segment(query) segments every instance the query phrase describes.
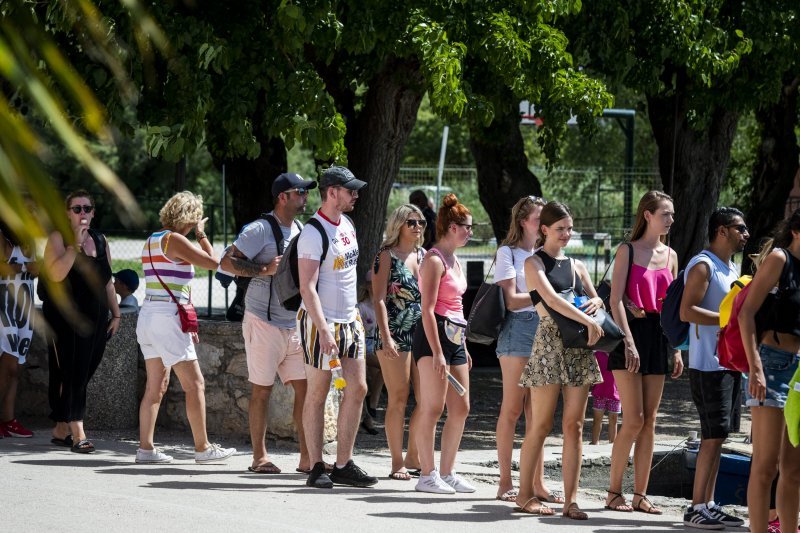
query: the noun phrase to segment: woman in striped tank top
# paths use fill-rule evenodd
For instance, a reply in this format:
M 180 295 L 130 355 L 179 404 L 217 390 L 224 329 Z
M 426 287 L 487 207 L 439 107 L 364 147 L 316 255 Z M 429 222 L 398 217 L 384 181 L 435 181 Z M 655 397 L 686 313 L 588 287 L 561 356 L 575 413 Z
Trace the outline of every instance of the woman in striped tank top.
M 140 407 L 140 446 L 136 456 L 136 463 L 171 463 L 172 457 L 155 449 L 153 444 L 155 423 L 160 404 L 169 383 L 170 370 L 174 370 L 185 393 L 187 415 L 194 439 L 196 463 L 220 462 L 236 452 L 235 448 L 226 449 L 207 441 L 204 383 L 194 346 L 198 341 L 197 333 L 183 333 L 174 297 L 181 305 L 191 301 L 190 282 L 194 275 L 194 266 L 215 271 L 220 262 L 203 230 L 207 218 L 203 218 L 202 198 L 186 190 L 170 198 L 159 213 L 162 229 L 149 236 L 142 252 L 142 263 L 146 281 L 146 293 L 137 324 L 137 338 L 145 360 L 147 377 L 146 389 Z M 186 237 L 193 229 L 198 246 L 193 244 Z

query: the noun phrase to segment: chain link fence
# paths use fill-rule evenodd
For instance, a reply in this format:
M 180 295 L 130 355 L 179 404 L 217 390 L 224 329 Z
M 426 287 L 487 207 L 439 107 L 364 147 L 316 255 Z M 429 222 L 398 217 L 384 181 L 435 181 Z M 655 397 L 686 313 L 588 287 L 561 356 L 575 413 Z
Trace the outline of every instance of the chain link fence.
M 635 213 L 636 203 L 647 190 L 661 188 L 660 177 L 655 169 L 634 170 L 586 168 L 557 169 L 549 173 L 535 167 L 534 172 L 541 182 L 544 197 L 564 202 L 572 209 L 575 233 L 569 247 L 569 254 L 584 261 L 597 280 L 602 275 L 614 250 L 630 226 L 626 219 Z M 473 213 L 474 235 L 469 245 L 458 254 L 466 264 L 471 285 L 479 284 L 490 269 L 497 244 L 488 216 L 479 200 L 476 168 L 447 166 L 444 170 L 441 185 L 437 186 L 437 167 L 401 167 L 388 199 L 387 213 L 408 201 L 409 194 L 417 188 L 425 192 L 435 209 L 442 196 L 452 191 Z M 167 198 L 139 198 L 139 204 L 146 216 L 146 229 L 132 230 L 121 228 L 113 205 L 103 203 L 101 198 L 97 203 L 97 212 L 92 226 L 107 234 L 115 272 L 127 268 L 134 270 L 142 279 L 135 294 L 141 305 L 144 295 L 144 287 L 141 254 L 144 241 L 153 229 L 159 228 L 158 213 Z M 213 276 L 213 272 L 198 270 L 192 284 L 193 300 L 200 313 L 207 316 L 223 313 L 235 294 L 235 286 L 225 289 Z M 221 255 L 225 245 L 234 242 L 238 229 L 233 226 L 230 207 L 226 211 L 221 204 L 205 204 L 205 213 L 209 218 L 206 228 L 216 252 Z

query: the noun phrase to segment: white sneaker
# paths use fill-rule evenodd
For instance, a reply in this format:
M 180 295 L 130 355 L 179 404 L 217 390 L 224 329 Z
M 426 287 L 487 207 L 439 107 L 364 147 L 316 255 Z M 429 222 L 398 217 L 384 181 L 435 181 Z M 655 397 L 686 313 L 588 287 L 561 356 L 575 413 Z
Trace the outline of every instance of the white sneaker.
M 429 476 L 420 475 L 419 479 L 414 489 L 419 492 L 423 492 L 439 494 L 453 494 L 457 491 L 453 487 L 444 482 L 437 471 L 433 470 Z
M 456 472 L 453 472 L 449 475 L 443 476 L 441 479 L 448 485 L 453 488 L 456 492 L 461 493 L 471 493 L 476 491 L 476 488 L 469 483 L 463 478 L 457 475 Z
M 236 452 L 236 448 L 223 448 L 216 444 L 210 444 L 208 448 L 204 451 L 195 453 L 195 462 L 199 464 L 205 464 L 218 462 L 222 462 Z
M 173 457 L 161 452 L 156 449 L 150 450 L 144 450 L 140 448 L 137 450 L 135 462 L 139 464 L 160 464 L 173 462 Z

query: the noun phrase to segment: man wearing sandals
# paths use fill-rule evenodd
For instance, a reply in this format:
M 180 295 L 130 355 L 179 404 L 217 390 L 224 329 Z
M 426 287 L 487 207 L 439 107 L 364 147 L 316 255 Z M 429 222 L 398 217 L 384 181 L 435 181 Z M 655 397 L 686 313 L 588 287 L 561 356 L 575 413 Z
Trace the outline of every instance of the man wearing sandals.
M 719 305 L 739 275 L 731 257 L 743 249 L 749 236 L 741 211 L 723 206 L 711 214 L 708 227 L 709 247 L 691 259 L 685 270 L 685 283 L 680 312 L 681 319 L 690 323 L 689 374 L 692 396 L 700 417 L 702 439 L 696 462 L 692 504 L 684 513 L 684 525 L 700 529 L 723 529 L 727 526 L 741 527 L 743 520 L 725 513 L 720 505 L 713 501 L 723 443 L 735 424 L 735 412 L 740 400 L 741 374 L 720 366 L 717 351 L 717 339 L 719 331 Z
M 306 391 L 306 381 L 302 350 L 296 328 L 295 313 L 282 307 L 272 290 L 271 283 L 286 244 L 303 228 L 294 218 L 305 211 L 309 190 L 316 187 L 316 182 L 292 173 L 283 173 L 275 179 L 272 186 L 274 210 L 246 226 L 222 259 L 221 266 L 227 271 L 237 275 L 251 278 L 245 298 L 245 311 L 242 324 L 251 392 L 249 404 L 249 424 L 253 449 L 253 459 L 248 471 L 261 474 L 279 474 L 281 469 L 269 460 L 265 440 L 269 401 L 276 374 L 280 376 L 281 382 L 292 386 L 294 390 L 293 420 L 297 431 L 300 451 L 298 471 L 307 472 L 310 467 L 302 421 L 302 414 Z
M 365 334 L 357 309 L 357 283 L 356 268 L 359 252 L 355 230 L 350 219 L 344 213 L 352 211 L 365 182 L 357 179 L 348 168 L 334 166 L 324 172 L 318 183 L 323 204 L 298 237 L 297 248 L 299 288 L 303 303 L 297 315 L 297 325 L 303 350 L 308 388 L 303 414 L 303 421 L 312 468 L 306 484 L 315 488 L 332 488 L 334 483 L 367 488 L 378 481 L 354 464 L 352 455 L 356 434 L 360 423 L 362 405 L 367 392 L 365 359 L 366 355 Z M 330 365 L 331 359 L 339 359 L 346 384 L 339 410 L 337 429 L 336 464 L 328 476 L 322 455 L 325 402 L 330 389 L 332 373 Z M 329 241 L 324 253 L 323 238 Z

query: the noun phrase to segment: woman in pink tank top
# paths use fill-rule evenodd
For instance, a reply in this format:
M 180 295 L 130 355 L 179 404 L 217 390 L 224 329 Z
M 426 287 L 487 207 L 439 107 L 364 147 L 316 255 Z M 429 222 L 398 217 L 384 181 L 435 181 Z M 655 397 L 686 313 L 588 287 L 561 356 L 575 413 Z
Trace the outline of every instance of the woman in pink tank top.
M 639 511 L 652 514 L 661 514 L 661 510 L 655 507 L 646 496 L 652 459 L 655 434 L 655 420 L 660 403 L 666 375 L 671 373 L 673 380 L 681 375 L 683 368 L 680 352 L 670 348 L 661 328 L 660 315 L 663 300 L 668 286 L 677 274 L 677 254 L 664 243 L 674 220 L 673 203 L 671 197 L 661 191 L 649 191 L 640 200 L 630 243 L 620 246 L 616 255 L 612 278 L 611 309 L 614 319 L 626 335 L 624 341 L 609 356 L 607 369 L 613 372 L 622 405 L 623 421 L 613 445 L 609 487 L 606 503 L 606 509 L 624 512 Z M 633 498 L 630 506 L 622 493 L 622 481 L 634 441 L 634 487 Z
M 456 250 L 466 244 L 472 234 L 472 218 L 468 209 L 457 201 L 455 194 L 448 194 L 443 199 L 436 223 L 437 242 L 426 255 L 420 268 L 421 317 L 415 329 L 412 350 L 418 368 L 420 385 L 418 397 L 417 418 L 415 430 L 421 472 L 416 491 L 441 494 L 470 493 L 477 490 L 453 470 L 469 408 L 469 373 L 471 359 L 465 345 L 465 323 L 461 298 L 467 287 L 466 277 L 455 254 Z M 442 432 L 440 470 L 435 469 L 434 457 L 435 429 L 446 404 L 448 415 Z M 463 387 L 460 395 L 455 384 L 451 385 L 448 374 Z

